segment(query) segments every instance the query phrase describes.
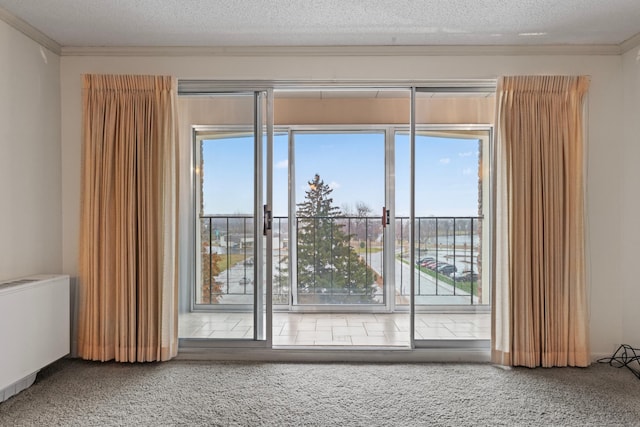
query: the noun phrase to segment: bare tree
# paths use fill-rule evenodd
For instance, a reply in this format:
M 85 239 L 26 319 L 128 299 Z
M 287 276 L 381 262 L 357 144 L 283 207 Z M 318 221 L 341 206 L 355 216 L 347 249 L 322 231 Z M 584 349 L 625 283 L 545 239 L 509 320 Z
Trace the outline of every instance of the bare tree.
M 359 201 L 355 203 L 356 213 L 355 212 L 356 219 L 356 230 L 355 234 L 358 240 L 363 241 L 372 238 L 369 235 L 369 222 L 366 218 L 372 215 L 373 210 L 365 202 Z

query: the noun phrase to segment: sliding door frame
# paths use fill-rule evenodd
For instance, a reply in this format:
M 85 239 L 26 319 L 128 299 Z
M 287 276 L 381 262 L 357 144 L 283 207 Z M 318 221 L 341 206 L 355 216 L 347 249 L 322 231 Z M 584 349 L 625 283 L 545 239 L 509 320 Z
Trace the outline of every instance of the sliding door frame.
M 313 360 L 309 352 L 322 355 L 316 360 L 366 360 L 365 354 L 372 354 L 371 360 L 389 361 L 402 360 L 442 360 L 442 352 L 435 359 L 427 357 L 420 351 L 451 348 L 455 352 L 460 346 L 481 351 L 474 356 L 469 353 L 471 360 L 488 360 L 489 355 L 485 351 L 485 343 L 473 344 L 468 340 L 457 342 L 446 340 L 435 342 L 415 340 L 415 254 L 412 249 L 410 256 L 411 271 L 410 284 L 410 354 L 394 349 L 355 349 L 349 346 L 342 349 L 333 349 L 294 350 L 273 348 L 272 326 L 273 316 L 272 284 L 273 268 L 271 256 L 267 255 L 264 287 L 266 291 L 263 300 L 255 291 L 254 312 L 254 340 L 222 340 L 180 339 L 180 349 L 186 353 L 197 353 L 208 348 L 226 348 L 230 351 L 219 353 L 217 358 L 210 352 L 207 358 L 222 360 Z M 274 90 L 364 90 L 403 89 L 410 90 L 410 113 L 409 124 L 411 139 L 411 182 L 410 219 L 412 226 L 415 222 L 415 134 L 416 130 L 415 103 L 416 93 L 422 91 L 453 92 L 495 92 L 496 80 L 435 81 L 406 80 L 383 81 L 290 81 L 180 80 L 178 84 L 178 95 L 185 96 L 242 93 L 264 93 L 266 99 L 265 120 L 266 136 L 260 123 L 261 118 L 257 115 L 254 125 L 256 139 L 266 137 L 266 171 L 261 160 L 256 160 L 256 173 L 267 179 L 265 207 L 270 212 L 273 202 L 273 144 L 274 130 L 278 130 L 273 121 L 274 113 L 273 108 Z M 395 185 L 388 173 L 388 163 L 394 159 L 385 160 L 385 198 L 387 202 L 393 199 Z M 393 154 L 394 147 L 388 148 L 389 140 L 393 146 L 395 140 L 390 134 L 392 130 L 386 129 L 385 159 L 389 151 Z M 267 254 L 273 251 L 272 231 L 267 229 L 266 242 Z M 257 318 L 259 304 L 265 309 L 264 325 Z M 256 205 L 256 227 L 261 229 L 264 223 Z M 396 299 L 390 298 L 384 310 L 394 309 Z M 243 354 L 242 348 L 252 348 L 256 359 L 248 354 Z M 386 254 L 385 260 L 387 270 L 393 263 L 389 258 L 394 254 Z M 410 247 L 415 247 L 415 237 L 413 231 L 410 236 Z M 263 339 L 257 340 L 260 328 L 264 330 Z M 391 208 L 391 220 L 395 220 L 395 209 Z M 451 360 L 459 360 L 457 353 L 452 353 Z M 385 239 L 389 240 L 390 227 L 385 232 Z M 262 192 L 262 183 L 255 191 Z M 383 354 L 396 357 L 380 358 Z M 190 275 L 195 278 L 196 271 L 191 271 Z M 377 128 L 384 128 L 388 125 L 382 125 Z M 489 155 L 488 162 L 494 158 Z
M 253 217 L 253 234 L 254 282 L 253 305 L 241 304 L 233 308 L 240 310 L 253 308 L 253 339 L 195 338 L 180 338 L 180 348 L 236 347 L 265 348 L 272 348 L 272 282 L 270 278 L 272 273 L 272 258 L 268 256 L 264 257 L 263 244 L 268 255 L 272 250 L 272 231 L 269 219 L 272 204 L 271 179 L 273 156 L 273 92 L 271 88 L 264 89 L 224 91 L 211 90 L 207 96 L 253 96 L 253 125 L 191 125 L 192 167 L 194 171 L 199 160 L 198 144 L 205 138 L 208 132 L 228 131 L 233 132 L 245 132 L 251 128 L 253 135 L 254 160 L 253 165 L 254 172 Z M 198 245 L 192 245 L 193 264 L 189 289 L 190 312 L 207 312 L 219 307 L 206 304 L 195 306 L 195 284 L 198 279 L 198 264 L 200 257 Z M 191 178 L 192 225 L 194 244 L 199 240 L 198 234 L 199 228 L 196 218 L 199 200 L 195 178 Z
M 384 187 L 381 191 L 383 195 L 384 203 L 387 207 L 394 202 L 389 197 L 388 177 L 392 173 L 394 165 L 388 162 L 390 125 L 378 124 L 380 125 L 303 125 L 277 126 L 277 130 L 287 131 L 289 136 L 289 186 L 288 190 L 289 210 L 289 234 L 290 250 L 289 263 L 290 281 L 289 286 L 291 294 L 289 308 L 291 312 L 312 312 L 316 313 L 331 312 L 339 313 L 343 312 L 356 313 L 390 313 L 393 309 L 393 298 L 390 298 L 390 283 L 388 279 L 390 273 L 388 260 L 389 232 L 390 227 L 386 227 L 384 231 L 383 256 L 383 303 L 344 304 L 298 304 L 297 299 L 297 259 L 296 206 L 300 201 L 295 199 L 295 187 L 300 184 L 295 181 L 295 147 L 294 134 L 299 133 L 330 134 L 352 133 L 357 134 L 379 134 L 384 136 L 383 150 L 384 162 L 381 172 L 384 176 Z M 373 206 L 374 217 L 379 212 L 382 206 Z
M 412 349 L 419 348 L 437 349 L 442 348 L 473 348 L 490 349 L 490 340 L 478 339 L 416 339 L 415 333 L 416 325 L 416 283 L 415 233 L 416 215 L 415 209 L 416 185 L 415 173 L 416 163 L 416 132 L 421 131 L 470 131 L 487 131 L 486 152 L 483 156 L 483 161 L 480 166 L 485 179 L 482 190 L 483 198 L 486 194 L 486 204 L 483 199 L 483 211 L 489 212 L 486 222 L 483 212 L 483 229 L 489 236 L 493 236 L 493 231 L 491 225 L 493 213 L 493 172 L 494 168 L 493 143 L 493 126 L 486 124 L 420 124 L 416 122 L 416 99 L 418 93 L 471 93 L 475 92 L 480 93 L 487 92 L 486 88 L 478 87 L 456 88 L 445 88 L 429 86 L 412 86 L 411 91 L 410 150 L 411 175 L 410 180 L 410 220 L 411 226 L 410 243 L 411 251 L 410 256 L 411 272 L 410 285 L 411 291 L 410 306 L 410 325 L 411 345 Z M 489 237 L 481 246 L 481 253 L 493 255 L 493 238 Z M 492 270 L 489 263 L 483 277 L 484 283 L 492 283 Z M 449 306 L 441 306 L 438 311 L 446 311 Z M 471 307 L 464 309 L 470 311 L 479 310 Z M 492 309 L 489 303 L 488 310 Z

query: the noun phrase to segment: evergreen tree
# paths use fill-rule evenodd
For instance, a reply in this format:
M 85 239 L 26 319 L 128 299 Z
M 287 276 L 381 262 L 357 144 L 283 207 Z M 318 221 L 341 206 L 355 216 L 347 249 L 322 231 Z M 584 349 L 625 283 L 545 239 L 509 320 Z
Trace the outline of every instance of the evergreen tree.
M 313 180 L 308 183 L 310 188 L 306 192 L 304 201 L 298 204 L 297 263 L 297 278 L 300 303 L 364 303 L 373 302 L 378 276 L 365 262 L 350 245 L 351 236 L 344 232 L 344 221 L 339 208 L 333 205 L 333 200 L 330 196 L 333 190 L 316 174 Z

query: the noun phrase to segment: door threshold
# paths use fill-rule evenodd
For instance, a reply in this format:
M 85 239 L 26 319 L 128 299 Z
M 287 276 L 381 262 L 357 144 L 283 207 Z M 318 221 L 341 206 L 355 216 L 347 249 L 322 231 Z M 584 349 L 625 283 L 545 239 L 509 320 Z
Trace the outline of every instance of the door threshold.
M 389 351 L 411 350 L 411 346 L 408 344 L 406 345 L 398 345 L 392 346 L 388 345 L 380 346 L 371 345 L 367 346 L 345 345 L 275 345 L 271 348 L 274 350 L 292 350 L 315 351 Z
M 412 349 L 408 347 L 374 348 L 324 348 L 310 347 L 304 348 L 294 347 L 266 349 L 248 348 L 197 348 L 192 347 L 179 350 L 176 360 L 194 360 L 236 362 L 313 363 L 444 363 L 490 363 L 490 351 L 485 349 Z

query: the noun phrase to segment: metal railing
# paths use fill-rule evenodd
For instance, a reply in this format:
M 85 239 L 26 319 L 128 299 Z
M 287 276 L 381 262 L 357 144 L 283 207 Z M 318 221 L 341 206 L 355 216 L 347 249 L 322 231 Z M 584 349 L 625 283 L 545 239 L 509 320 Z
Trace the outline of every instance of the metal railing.
M 343 304 L 362 303 L 385 304 L 384 284 L 395 286 L 396 304 L 406 303 L 410 294 L 410 244 L 411 224 L 408 217 L 395 217 L 395 278 L 384 278 L 384 229 L 380 217 L 345 216 L 325 217 L 296 217 L 294 230 L 297 243 L 295 272 L 297 279 L 297 304 Z M 454 304 L 477 304 L 481 299 L 481 251 L 482 219 L 478 217 L 418 217 L 415 223 L 415 289 L 417 297 L 456 297 Z M 243 296 L 253 295 L 254 217 L 245 215 L 210 215 L 200 217 L 201 245 L 201 285 L 196 295 L 196 304 L 241 303 Z M 288 304 L 292 300 L 289 267 L 290 254 L 289 221 L 287 217 L 273 217 L 273 304 Z
M 297 303 L 302 304 L 384 304 L 383 278 L 384 274 L 383 252 L 384 244 L 384 229 L 380 217 L 350 216 L 316 216 L 314 217 L 296 217 L 296 253 Z
M 200 270 L 201 280 L 195 296 L 197 304 L 212 304 L 220 302 L 222 297 L 228 295 L 253 295 L 253 249 L 254 217 L 244 215 L 210 215 L 200 217 L 200 241 L 201 245 L 200 256 Z
M 481 255 L 482 217 L 416 217 L 415 226 L 415 259 L 416 267 L 415 290 L 416 296 L 437 297 L 462 297 L 457 299 L 463 301 L 468 298 L 467 304 L 477 304 L 481 299 L 482 285 L 481 281 L 482 261 Z M 408 267 L 410 262 L 410 246 L 409 239 L 411 231 L 411 225 L 408 217 L 396 217 L 396 257 L 405 267 L 396 267 L 396 286 L 399 296 L 410 297 L 410 276 Z

